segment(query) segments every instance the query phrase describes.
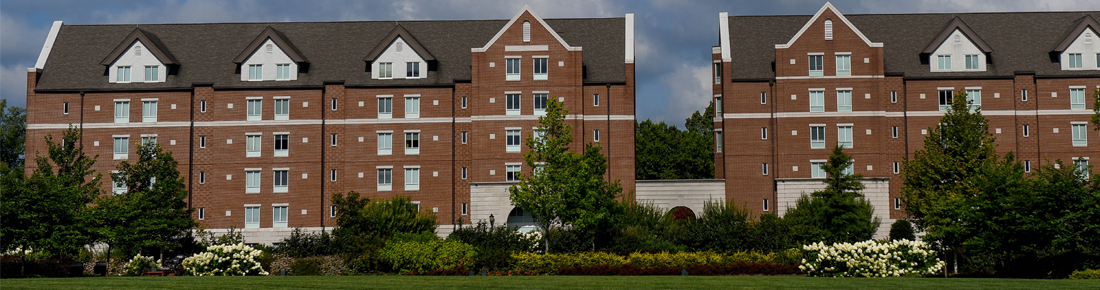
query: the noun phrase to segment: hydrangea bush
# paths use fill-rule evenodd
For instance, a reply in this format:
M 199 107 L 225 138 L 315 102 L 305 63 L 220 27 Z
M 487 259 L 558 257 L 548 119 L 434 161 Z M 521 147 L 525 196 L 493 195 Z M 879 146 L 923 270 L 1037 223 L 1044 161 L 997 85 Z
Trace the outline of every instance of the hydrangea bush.
M 268 275 L 257 259 L 263 252 L 240 243 L 235 245 L 216 245 L 207 247 L 207 251 L 199 253 L 187 258 L 183 262 L 184 268 L 188 274 L 196 276 L 235 276 L 258 275 Z
M 159 270 L 163 268 L 160 260 L 154 260 L 154 258 L 149 256 L 141 256 L 139 253 L 132 258 L 132 260 L 123 267 L 123 275 L 130 276 L 140 276 L 145 269 L 154 269 Z
M 923 276 L 935 274 L 943 269 L 946 264 L 935 257 L 935 251 L 931 250 L 928 244 L 921 241 L 899 240 L 884 242 L 878 242 L 871 240 L 852 244 L 848 243 L 840 243 L 829 245 L 820 242 L 802 246 L 805 253 L 800 269 L 809 276 L 830 277 L 886 277 L 909 276 Z

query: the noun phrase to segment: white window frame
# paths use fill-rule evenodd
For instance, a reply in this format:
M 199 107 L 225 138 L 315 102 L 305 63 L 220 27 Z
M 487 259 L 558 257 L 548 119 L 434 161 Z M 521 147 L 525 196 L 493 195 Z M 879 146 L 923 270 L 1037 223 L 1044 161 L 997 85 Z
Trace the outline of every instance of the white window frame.
M 543 93 L 533 93 L 533 109 L 534 115 L 546 115 L 546 107 L 548 100 L 548 93 Z
M 420 134 L 419 129 L 415 131 L 405 131 L 405 137 L 404 141 L 405 151 L 405 155 L 418 155 L 420 147 Z
M 938 70 L 951 70 L 951 55 L 937 55 L 937 64 Z
M 1072 143 L 1073 147 L 1087 147 L 1087 123 L 1075 123 L 1071 125 L 1072 139 Z
M 205 218 L 205 211 L 204 207 L 199 207 L 197 213 L 198 216 L 198 220 L 204 220 Z
M 131 80 L 131 66 L 117 66 L 116 69 L 116 83 L 129 83 Z
M 467 215 L 468 213 L 468 203 L 461 203 L 461 215 Z
M 378 140 L 378 146 L 377 155 L 392 155 L 392 141 L 393 135 L 392 131 L 390 132 L 377 132 Z
M 206 179 L 206 175 L 204 171 L 200 171 L 198 176 L 199 182 L 199 184 L 205 184 Z
M 392 174 L 393 168 L 391 167 L 389 168 L 377 168 L 377 191 L 392 191 Z
M 946 90 L 940 89 L 942 90 L 937 90 L 938 101 L 939 107 L 939 111 L 945 111 L 950 110 L 953 103 L 954 94 L 954 90 Z
M 852 90 L 837 90 L 837 111 L 840 112 L 845 111 L 849 112 L 852 111 Z
M 274 100 L 274 120 L 289 120 L 290 99 L 285 97 L 281 98 L 277 97 Z
M 250 64 L 248 67 L 249 73 L 248 80 L 251 81 L 262 81 L 263 77 L 262 64 Z
M 288 206 L 273 206 L 273 221 L 272 228 L 286 228 L 288 225 Z
M 809 92 L 810 112 L 825 112 L 824 99 L 824 90 L 815 90 Z
M 409 191 L 415 191 L 419 190 L 420 186 L 420 167 L 412 168 L 406 167 L 404 171 L 405 171 L 405 181 L 404 190 Z
M 129 136 L 117 136 L 112 138 L 114 142 L 113 155 L 113 160 L 124 160 L 128 158 L 128 154 Z
M 385 119 L 392 118 L 393 108 L 393 99 L 392 95 L 381 95 L 377 97 L 378 101 L 378 119 Z
M 337 177 L 338 172 L 337 169 L 330 169 L 330 182 L 335 182 L 338 180 Z
M 974 54 L 970 55 L 966 55 L 964 56 L 965 64 L 965 69 L 968 70 L 980 70 L 981 66 L 980 65 L 980 59 L 978 55 Z
M 970 110 L 976 110 L 981 108 L 981 89 L 966 89 L 966 95 Z
M 593 141 L 596 142 L 600 142 L 600 133 L 599 129 L 594 129 L 593 134 Z
M 203 113 L 207 112 L 207 101 L 205 100 L 201 100 L 200 103 L 200 112 Z
M 851 55 L 836 55 L 836 76 L 851 76 Z
M 199 148 L 206 148 L 206 136 L 199 136 Z
M 762 200 L 762 208 L 764 212 L 770 211 L 770 206 L 769 199 L 766 199 L 766 198 Z
M 1030 173 L 1031 171 L 1031 165 L 1030 160 L 1025 160 L 1024 163 L 1024 172 L 1026 173 Z
M 142 122 L 157 122 L 157 110 L 158 100 L 149 100 L 147 101 L 143 100 L 142 115 L 143 117 Z
M 1068 56 L 1069 68 L 1074 69 L 1084 68 L 1083 67 L 1083 54 L 1081 53 L 1069 53 Z
M 761 92 L 760 95 L 760 104 L 767 104 L 767 93 L 765 92 Z
M 462 178 L 464 180 L 468 178 L 468 168 L 466 167 L 461 167 L 461 180 Z
M 891 128 L 891 132 L 892 138 L 898 138 L 899 136 L 899 131 L 898 126 L 892 126 Z
M 517 93 L 506 93 L 505 95 L 506 111 L 506 115 L 521 115 L 521 94 Z
M 420 62 L 406 62 L 406 78 L 420 78 L 421 74 L 420 73 Z
M 1074 170 L 1079 174 L 1080 174 L 1081 178 L 1087 178 L 1090 174 L 1088 167 L 1089 166 L 1088 161 L 1088 157 L 1073 157 L 1072 160 L 1074 166 Z
M 276 80 L 290 80 L 290 64 L 276 64 L 277 71 Z
M 593 106 L 597 107 L 600 105 L 600 101 L 599 94 L 593 94 Z
M 1028 101 L 1028 90 L 1026 89 L 1021 89 L 1021 101 Z
M 330 205 L 330 217 L 335 218 L 337 216 L 336 211 L 336 206 L 334 205 Z
M 378 75 L 379 79 L 392 79 L 393 75 L 392 62 L 380 62 L 378 65 L 378 70 L 379 68 Z
M 811 178 L 818 179 L 822 179 L 826 178 L 826 174 L 823 168 L 825 161 L 817 162 L 812 161 L 810 167 L 811 174 Z
M 245 174 L 245 193 L 259 193 L 260 191 L 261 173 L 259 169 L 246 169 Z
M 714 77 L 714 84 L 721 84 L 721 80 L 722 76 L 721 77 L 722 69 L 722 64 L 719 62 L 715 62 L 713 65 L 714 71 L 713 69 Z
M 810 125 L 810 149 L 824 149 L 826 142 L 825 125 Z
M 337 111 L 338 109 L 338 99 L 336 98 L 331 98 L 330 104 L 331 110 L 332 111 Z
M 334 133 L 330 135 L 330 146 L 334 146 L 332 147 L 338 146 L 338 134 Z
M 1082 110 L 1086 109 L 1085 98 L 1086 100 L 1085 93 L 1085 88 L 1070 88 L 1070 104 L 1072 110 Z
M 719 153 L 721 153 L 723 149 L 723 132 L 720 130 L 716 130 L 715 133 L 715 151 Z
M 894 207 L 893 205 L 894 210 L 900 210 L 901 208 L 901 202 L 900 197 L 894 197 Z
M 897 103 L 898 99 L 897 96 L 897 91 L 891 91 L 890 97 L 891 103 Z
M 261 157 L 262 155 L 261 151 L 262 147 L 262 134 L 258 133 L 251 133 L 246 135 L 246 157 Z
M 809 64 L 808 71 L 809 69 L 808 76 L 823 76 L 823 55 L 821 54 L 808 55 L 808 66 Z
M 112 192 L 114 195 L 118 195 L 125 194 L 128 190 L 127 184 L 123 183 L 119 179 L 119 172 L 116 170 L 112 172 L 111 176 Z
M 761 140 L 767 140 L 768 138 L 768 131 L 767 127 L 761 127 Z
M 548 64 L 549 64 L 547 56 L 537 56 L 533 58 L 533 80 L 548 80 Z
M 245 228 L 260 228 L 260 220 L 259 215 L 260 213 L 259 206 L 245 206 Z
M 405 118 L 420 118 L 420 95 L 405 95 Z
M 521 169 L 521 165 L 506 165 L 506 169 L 505 180 L 506 181 L 510 182 L 519 181 L 519 174 Z
M 289 133 L 274 133 L 273 136 L 273 150 L 274 148 L 273 155 L 275 157 L 285 157 L 289 156 L 289 143 L 290 145 Z M 280 137 L 284 143 L 285 148 L 280 149 L 279 147 Z
M 519 81 L 521 78 L 521 57 L 506 57 L 505 61 L 506 65 L 506 81 Z
M 720 96 L 716 96 L 715 99 L 715 110 L 716 116 L 722 116 L 720 115 L 722 112 L 722 97 Z
M 838 125 L 838 145 L 846 149 L 850 149 L 853 148 L 853 125 Z
M 521 151 L 521 129 L 506 129 L 505 135 L 506 143 L 506 152 L 511 153 L 517 153 Z
M 247 99 L 246 102 L 246 110 L 247 120 L 249 121 L 262 120 L 262 99 Z
M 273 169 L 273 193 L 284 193 L 288 192 L 289 186 L 289 168 L 279 168 L 277 169 Z M 281 185 L 280 181 L 285 182 Z
M 1024 124 L 1023 126 L 1022 124 L 1022 136 L 1025 137 L 1029 137 L 1030 129 L 1028 124 Z
M 769 164 L 767 163 L 762 163 L 762 175 L 769 175 Z
M 461 140 L 461 144 L 467 144 L 468 142 L 468 133 L 467 131 L 463 131 L 462 133 L 461 131 L 461 137 L 460 135 Z
M 466 109 L 468 105 L 467 104 L 467 100 L 468 100 L 467 96 L 462 96 L 461 99 L 461 107 L 462 109 Z
M 146 66 L 144 67 L 145 75 L 144 81 L 147 82 L 158 82 L 159 80 L 159 66 Z
M 892 170 L 893 174 L 899 174 L 900 172 L 900 163 L 896 161 L 895 160 L 892 164 Z
M 130 102 L 128 100 L 124 101 L 117 100 L 113 103 L 115 103 L 115 114 L 114 123 L 129 123 L 130 105 L 129 107 Z

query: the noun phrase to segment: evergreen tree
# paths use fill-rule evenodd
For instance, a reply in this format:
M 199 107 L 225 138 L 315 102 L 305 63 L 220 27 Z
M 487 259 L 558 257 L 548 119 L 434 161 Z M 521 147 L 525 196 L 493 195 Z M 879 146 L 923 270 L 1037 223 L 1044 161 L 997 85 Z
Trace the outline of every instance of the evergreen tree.
M 793 241 L 803 244 L 817 242 L 833 243 L 842 242 L 856 242 L 871 239 L 880 224 L 880 218 L 873 216 L 873 206 L 862 195 L 863 184 L 857 180 L 863 176 L 849 174 L 845 172 L 854 163 L 849 155 L 844 153 L 842 147 L 838 145 L 833 150 L 827 161 L 822 168 L 826 172 L 825 189 L 813 192 L 810 196 L 804 195 L 796 202 L 796 206 L 787 212 L 784 218 L 791 228 Z

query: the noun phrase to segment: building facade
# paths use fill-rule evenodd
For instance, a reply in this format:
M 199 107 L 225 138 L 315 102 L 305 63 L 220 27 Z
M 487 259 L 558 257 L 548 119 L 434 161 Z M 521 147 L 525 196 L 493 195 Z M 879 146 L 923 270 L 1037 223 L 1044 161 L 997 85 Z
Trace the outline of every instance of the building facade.
M 123 193 L 126 189 L 113 184 L 110 175 L 120 160 L 134 160 L 137 143 L 155 142 L 174 155 L 189 191 L 188 203 L 200 224 L 210 229 L 242 228 L 248 242 L 274 242 L 297 226 L 315 230 L 335 226 L 335 210 L 330 201 L 331 194 L 356 191 L 368 197 L 408 196 L 423 211 L 436 214 L 442 232 L 459 222 L 471 223 L 471 183 L 516 183 L 516 173 L 533 170 L 523 166 L 524 139 L 533 135 L 549 99 L 563 102 L 576 141 L 598 142 L 610 161 L 608 178 L 622 180 L 625 189 L 634 189 L 634 100 L 633 17 L 590 19 L 542 19 L 526 7 L 509 20 L 101 25 L 65 25 L 55 22 L 36 66 L 28 71 L 27 155 L 45 154 L 45 135 L 57 136 L 71 126 L 82 130 L 85 153 L 99 156 L 94 170 L 104 174 L 103 192 Z M 28 160 L 26 172 L 34 171 L 35 164 Z
M 1087 168 L 1089 157 L 1100 157 L 1100 142 L 1091 120 L 1093 91 L 1100 88 L 1100 43 L 1097 39 L 1099 12 L 985 13 L 872 15 L 843 15 L 829 3 L 812 16 L 719 16 L 720 44 L 712 48 L 714 96 L 716 103 L 716 175 L 726 180 L 726 198 L 745 202 L 752 211 L 783 213 L 801 195 L 823 187 L 821 166 L 837 143 L 854 157 L 854 173 L 865 175 L 866 194 L 884 221 L 906 217 L 900 197 L 902 163 L 923 147 L 924 138 L 954 100 L 953 95 L 962 92 L 989 120 L 999 153 L 1013 152 L 1028 171 L 1057 160 Z

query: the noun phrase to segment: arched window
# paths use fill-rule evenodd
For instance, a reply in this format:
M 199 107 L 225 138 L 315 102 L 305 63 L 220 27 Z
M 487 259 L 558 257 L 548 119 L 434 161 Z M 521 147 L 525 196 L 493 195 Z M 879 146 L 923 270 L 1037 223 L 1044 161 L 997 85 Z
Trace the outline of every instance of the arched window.
M 273 44 L 270 44 L 270 43 L 266 45 L 266 52 L 269 54 L 273 52 Z
M 134 49 L 135 56 L 141 56 L 141 46 L 135 46 Z
M 403 44 L 402 42 L 398 42 L 394 45 L 396 45 L 396 52 L 402 52 L 403 50 Z
M 825 39 L 828 40 L 832 40 L 833 36 L 833 27 L 831 19 L 826 19 L 824 23 L 825 31 Z
M 523 42 L 530 42 L 531 34 L 530 27 L 531 29 L 530 23 L 529 21 L 525 21 L 522 28 L 523 30 Z

